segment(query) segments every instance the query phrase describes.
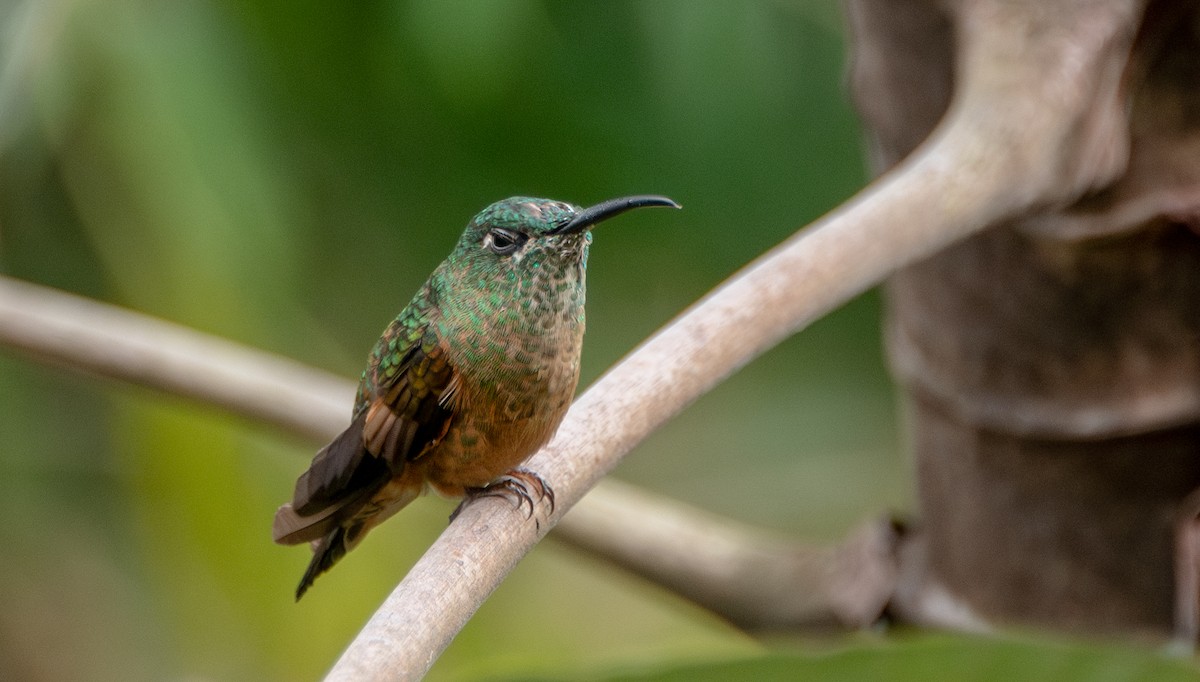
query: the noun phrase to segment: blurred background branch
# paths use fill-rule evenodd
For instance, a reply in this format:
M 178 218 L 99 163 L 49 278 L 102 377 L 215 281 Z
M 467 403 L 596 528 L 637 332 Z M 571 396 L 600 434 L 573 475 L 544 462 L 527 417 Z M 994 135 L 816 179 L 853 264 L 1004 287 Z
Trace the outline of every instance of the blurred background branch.
M 318 441 L 325 441 L 342 430 L 355 388 L 354 383 L 268 353 L 254 351 L 243 346 L 144 315 L 0 275 L 0 343 L 43 362 L 138 385 L 221 408 L 239 416 L 259 420 Z
M 897 529 L 886 519 L 865 523 L 836 547 L 817 547 L 727 519 L 610 478 L 598 485 L 558 525 L 553 537 L 621 566 L 690 599 L 749 631 L 764 632 L 802 628 L 866 628 L 878 620 L 892 597 L 897 577 Z
M 654 581 L 748 629 L 794 628 L 801 625 L 855 627 L 868 625 L 881 614 L 894 583 L 893 550 L 887 524 L 867 526 L 838 551 L 796 543 L 615 481 L 600 484 L 558 528 L 556 537 Z M 0 343 L 42 362 L 135 384 L 254 419 L 321 442 L 341 431 L 354 388 L 352 383 L 278 357 L 120 308 L 0 276 Z M 430 590 L 444 592 L 450 587 L 439 583 Z

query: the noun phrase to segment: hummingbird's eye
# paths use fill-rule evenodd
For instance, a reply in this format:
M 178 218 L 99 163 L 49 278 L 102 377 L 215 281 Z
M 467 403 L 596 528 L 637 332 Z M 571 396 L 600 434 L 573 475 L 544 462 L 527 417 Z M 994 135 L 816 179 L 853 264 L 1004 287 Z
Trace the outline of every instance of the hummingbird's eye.
M 485 245 L 495 253 L 499 255 L 509 255 L 516 251 L 529 237 L 521 233 L 499 228 L 493 228 L 486 236 L 484 241 Z

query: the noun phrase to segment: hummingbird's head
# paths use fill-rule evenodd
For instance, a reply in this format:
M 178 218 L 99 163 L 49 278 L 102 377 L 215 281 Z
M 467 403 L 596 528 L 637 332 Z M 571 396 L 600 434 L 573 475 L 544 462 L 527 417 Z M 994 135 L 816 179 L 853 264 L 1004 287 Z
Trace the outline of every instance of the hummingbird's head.
M 512 281 L 536 274 L 552 277 L 570 276 L 576 272 L 582 275 L 591 241 L 591 228 L 600 222 L 631 209 L 648 206 L 680 207 L 672 199 L 656 196 L 633 196 L 604 202 L 586 209 L 559 201 L 525 197 L 513 197 L 494 203 L 483 210 L 469 223 L 456 248 L 455 255 L 470 270 L 490 280 L 499 277 Z

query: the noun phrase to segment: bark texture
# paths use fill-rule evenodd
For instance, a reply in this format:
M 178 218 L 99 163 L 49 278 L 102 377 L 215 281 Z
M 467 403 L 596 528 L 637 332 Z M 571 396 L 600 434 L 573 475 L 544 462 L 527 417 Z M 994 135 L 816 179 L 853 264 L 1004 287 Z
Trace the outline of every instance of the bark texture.
M 1169 632 L 1179 613 L 1195 613 L 1177 603 L 1197 577 L 1179 573 L 1187 533 L 1177 532 L 1185 498 L 1200 485 L 1200 12 L 1196 2 L 1094 3 L 885 2 L 866 0 L 848 3 L 854 41 L 852 85 L 869 136 L 872 164 L 881 173 L 907 156 L 936 126 L 956 97 L 956 77 L 968 67 L 981 16 L 1024 12 L 1031 23 L 1047 21 L 1045 12 L 1085 13 L 1124 3 L 1140 13 L 1131 37 L 1116 29 L 1101 37 L 1109 50 L 1123 54 L 1112 93 L 1105 93 L 1103 78 L 1091 86 L 1099 103 L 1069 134 L 1091 137 L 1091 152 L 1054 171 L 1067 186 L 1096 158 L 1122 158 L 1116 174 L 1059 201 L 1038 205 L 892 277 L 888 284 L 888 356 L 908 396 L 918 476 L 920 522 L 910 539 L 923 567 L 908 592 L 946 594 L 984 621 L 1041 625 L 1099 632 Z M 1051 40 L 1083 42 L 1088 27 L 1082 20 Z M 1001 75 L 1009 65 L 997 61 L 990 68 Z

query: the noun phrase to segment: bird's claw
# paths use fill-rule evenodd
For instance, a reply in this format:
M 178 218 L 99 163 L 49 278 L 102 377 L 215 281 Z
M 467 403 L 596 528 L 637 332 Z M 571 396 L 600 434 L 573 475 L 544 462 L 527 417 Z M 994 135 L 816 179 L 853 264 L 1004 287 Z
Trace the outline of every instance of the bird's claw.
M 455 519 L 468 503 L 481 497 L 502 497 L 512 499 L 518 509 L 528 504 L 528 518 L 532 518 L 535 511 L 535 502 L 533 494 L 537 494 L 537 501 L 547 500 L 549 507 L 549 513 L 553 513 L 555 506 L 555 495 L 552 488 L 536 473 L 524 468 L 514 468 L 485 487 L 468 489 L 465 497 L 450 516 L 450 522 Z M 540 520 L 536 524 L 540 531 Z

